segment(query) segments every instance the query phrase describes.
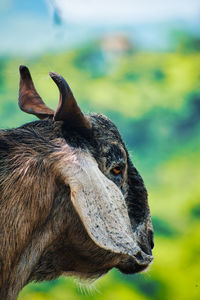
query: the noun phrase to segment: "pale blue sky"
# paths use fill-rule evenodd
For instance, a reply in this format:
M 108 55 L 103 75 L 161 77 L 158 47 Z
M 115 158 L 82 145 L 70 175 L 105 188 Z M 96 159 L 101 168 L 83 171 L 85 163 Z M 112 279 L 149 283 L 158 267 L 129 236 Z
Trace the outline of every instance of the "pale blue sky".
M 99 23 L 103 22 L 110 23 L 127 23 L 150 22 L 158 22 L 176 18 L 183 19 L 200 18 L 200 0 L 168 0 L 164 1 L 158 0 L 87 0 L 47 0 L 48 3 L 56 5 L 60 10 L 61 14 L 65 20 L 71 21 L 77 23 Z
M 139 46 L 149 49 L 156 49 L 160 50 L 167 49 L 168 43 L 168 31 L 174 28 L 190 30 L 197 33 L 200 25 L 200 0 L 168 0 L 164 1 L 156 0 L 58 0 L 0 0 L 0 54 L 29 55 L 36 55 L 43 52 L 66 49 L 88 39 L 97 38 L 108 32 L 118 31 L 125 32 L 133 38 Z M 55 8 L 59 13 L 62 21 L 60 26 L 55 24 Z

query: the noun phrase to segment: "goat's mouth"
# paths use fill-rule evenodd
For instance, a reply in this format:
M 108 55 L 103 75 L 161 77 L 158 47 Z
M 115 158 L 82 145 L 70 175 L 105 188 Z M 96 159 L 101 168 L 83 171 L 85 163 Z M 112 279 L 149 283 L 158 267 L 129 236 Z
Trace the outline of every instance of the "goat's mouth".
M 154 257 L 138 249 L 138 252 L 131 256 L 126 254 L 114 254 L 109 251 L 104 253 L 102 251 L 102 257 L 104 257 L 104 263 L 99 256 L 97 262 L 94 257 L 92 261 L 85 258 L 84 261 L 80 261 L 77 267 L 70 271 L 65 271 L 65 274 L 74 276 L 82 280 L 85 280 L 89 282 L 92 280 L 96 280 L 100 277 L 104 275 L 114 268 L 118 269 L 121 272 L 127 274 L 134 274 L 145 270 L 151 263 Z
M 91 272 L 67 272 L 67 275 L 70 275 L 75 276 L 80 279 L 88 281 L 88 282 L 97 280 L 99 278 L 107 273 L 112 269 L 115 268 L 119 270 L 121 272 L 125 274 L 133 274 L 144 271 L 144 270 L 148 268 L 151 262 L 145 262 L 142 264 L 137 263 L 132 257 L 128 257 L 130 258 L 124 258 L 116 265 L 112 267 L 104 268 Z
M 145 265 L 143 265 L 135 264 L 130 258 L 130 261 L 126 263 L 119 264 L 119 266 L 117 266 L 117 269 L 121 272 L 125 274 L 133 274 L 143 271 L 148 268 L 149 264 Z
M 128 257 L 126 256 L 122 258 L 120 262 L 116 267 L 120 271 L 123 273 L 128 274 L 132 274 L 137 273 L 143 271 L 148 268 L 151 263 L 153 259 L 153 256 L 145 254 L 144 252 L 140 252 L 133 257 Z

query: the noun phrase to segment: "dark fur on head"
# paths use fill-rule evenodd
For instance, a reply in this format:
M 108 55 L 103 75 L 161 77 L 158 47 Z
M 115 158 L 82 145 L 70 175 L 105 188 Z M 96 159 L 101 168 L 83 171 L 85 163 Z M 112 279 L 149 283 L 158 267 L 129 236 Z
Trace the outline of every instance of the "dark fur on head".
M 33 280 L 37 281 L 54 279 L 62 274 L 77 275 L 84 278 L 97 278 L 114 267 L 125 273 L 133 273 L 138 272 L 146 268 L 152 260 L 151 251 L 153 244 L 153 233 L 147 199 L 147 192 L 142 179 L 131 161 L 123 141 L 115 125 L 105 116 L 98 114 L 83 115 L 76 103 L 75 111 L 73 104 L 75 100 L 68 85 L 63 84 L 62 77 L 54 73 L 50 74 L 59 87 L 61 94 L 59 106 L 55 114 L 40 101 L 27 68 L 22 66 L 20 70 L 21 75 L 19 105 L 25 111 L 36 115 L 42 120 L 29 123 L 14 129 L 0 131 L 0 242 L 0 299 L 16 299 L 17 295 L 23 286 Z M 108 208 L 105 200 L 101 203 L 103 195 L 90 195 L 88 191 L 98 190 L 98 180 L 105 182 L 105 189 L 108 193 Z M 99 215 L 95 216 L 91 215 L 90 207 L 82 209 L 80 206 L 84 199 L 99 207 Z M 94 183 L 85 187 L 81 177 L 76 181 L 76 177 L 82 172 L 92 180 L 94 169 L 96 173 Z M 108 228 L 108 237 L 116 237 L 116 242 L 112 242 L 101 236 L 104 222 Z M 115 197 L 124 203 L 118 211 L 115 207 Z M 121 221 L 129 219 L 131 226 L 125 224 L 123 229 L 119 225 Z M 87 223 L 88 218 L 92 218 L 95 228 Z M 133 241 L 129 241 L 129 236 L 126 237 L 127 232 L 131 232 Z M 110 221 L 109 216 L 115 216 L 120 219 Z M 87 196 L 79 201 L 80 195 Z M 66 115 L 70 109 L 70 118 Z M 122 215 L 127 209 L 127 216 Z M 72 171 L 75 175 L 71 176 Z

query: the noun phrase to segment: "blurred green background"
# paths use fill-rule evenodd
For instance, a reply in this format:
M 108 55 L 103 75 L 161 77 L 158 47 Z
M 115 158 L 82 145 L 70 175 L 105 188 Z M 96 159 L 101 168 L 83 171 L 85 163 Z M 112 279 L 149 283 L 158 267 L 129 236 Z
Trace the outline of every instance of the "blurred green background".
M 77 0 L 73 2 L 67 1 L 39 1 L 0 0 L 0 128 L 10 128 L 18 126 L 35 118 L 20 111 L 17 105 L 18 84 L 19 80 L 18 70 L 19 64 L 26 64 L 30 69 L 37 89 L 47 105 L 55 109 L 58 102 L 58 90 L 48 75 L 48 71 L 55 71 L 63 75 L 68 81 L 80 106 L 84 112 L 100 112 L 105 114 L 116 123 L 126 143 L 135 165 L 142 175 L 147 186 L 155 236 L 154 261 L 149 270 L 144 273 L 133 275 L 125 275 L 113 270 L 96 282 L 89 285 L 70 278 L 62 277 L 52 282 L 32 283 L 23 289 L 19 296 L 19 300 L 146 300 L 200 300 L 200 138 L 200 45 L 199 16 L 200 8 L 199 1 L 171 1 L 163 7 L 159 1 L 118 1 L 116 8 L 114 0 L 98 2 L 92 0 L 83 2 Z M 89 9 L 93 2 L 98 4 L 91 13 Z

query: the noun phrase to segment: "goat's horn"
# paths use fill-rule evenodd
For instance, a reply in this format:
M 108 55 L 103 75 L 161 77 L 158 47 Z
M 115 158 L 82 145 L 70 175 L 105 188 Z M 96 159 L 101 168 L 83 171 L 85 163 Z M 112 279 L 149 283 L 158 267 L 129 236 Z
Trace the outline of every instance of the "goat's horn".
M 90 129 L 91 125 L 82 112 L 76 101 L 70 88 L 68 84 L 62 76 L 56 73 L 52 72 L 49 73 L 49 74 L 56 84 L 58 86 L 60 93 L 59 103 L 56 111 L 54 116 L 54 120 L 57 121 L 63 121 L 68 125 L 73 128 L 86 129 Z
M 19 96 L 18 103 L 21 110 L 27 113 L 36 115 L 39 119 L 43 119 L 54 115 L 54 111 L 46 106 L 45 104 L 39 95 L 36 90 L 30 73 L 28 68 L 26 66 L 20 65 L 19 69 L 20 75 Z

